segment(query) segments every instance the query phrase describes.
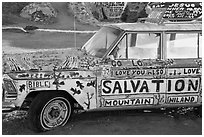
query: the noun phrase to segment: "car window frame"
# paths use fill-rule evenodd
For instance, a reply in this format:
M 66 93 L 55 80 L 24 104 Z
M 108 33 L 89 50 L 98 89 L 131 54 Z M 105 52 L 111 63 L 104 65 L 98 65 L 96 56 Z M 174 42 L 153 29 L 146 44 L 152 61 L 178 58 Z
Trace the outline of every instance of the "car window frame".
M 163 55 L 164 49 L 164 32 L 162 31 L 124 31 L 123 35 L 121 35 L 121 36 L 116 43 L 113 44 L 110 48 L 111 48 L 108 53 L 104 56 L 105 58 L 109 56 L 116 47 L 127 34 L 134 33 L 160 33 L 161 37 L 160 35 L 160 46 L 159 44 L 160 48 L 158 53 L 157 51 L 157 57 L 159 58 L 151 59 L 150 60 L 157 60 L 157 59 L 159 60 L 164 59 L 164 53 Z M 150 59 L 143 59 L 129 58 L 128 56 L 128 52 L 127 54 L 128 46 L 126 49 L 126 58 L 116 59 L 115 57 L 114 60 L 148 60 Z
M 170 33 L 177 33 L 182 34 L 186 33 L 187 34 L 192 33 L 196 34 L 194 33 L 201 34 L 202 34 L 202 31 L 196 30 L 189 31 L 188 29 L 188 31 L 184 30 L 180 30 L 176 31 L 165 31 L 163 37 L 164 45 L 163 43 L 164 49 L 164 58 L 165 60 L 172 59 L 176 60 L 189 59 L 200 59 L 203 57 L 199 57 L 199 46 L 200 46 L 198 41 L 197 53 L 197 57 L 195 58 L 168 58 L 167 55 L 168 51 L 167 50 L 167 35 Z

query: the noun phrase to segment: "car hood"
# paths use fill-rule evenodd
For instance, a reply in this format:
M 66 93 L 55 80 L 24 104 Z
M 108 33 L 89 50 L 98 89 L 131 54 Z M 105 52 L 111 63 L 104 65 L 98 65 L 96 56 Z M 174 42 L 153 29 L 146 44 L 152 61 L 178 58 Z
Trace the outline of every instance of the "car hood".
M 50 50 L 42 51 L 26 53 L 5 54 L 3 54 L 3 73 L 29 71 L 47 71 L 60 70 L 81 69 L 90 69 L 96 67 L 100 59 L 92 56 L 87 55 L 86 53 L 80 50 L 74 49 L 54 49 Z

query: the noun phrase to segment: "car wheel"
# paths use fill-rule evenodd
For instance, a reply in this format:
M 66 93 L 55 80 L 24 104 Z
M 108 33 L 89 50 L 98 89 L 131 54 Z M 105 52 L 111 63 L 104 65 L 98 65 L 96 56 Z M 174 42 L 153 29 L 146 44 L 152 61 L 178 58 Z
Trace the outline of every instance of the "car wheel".
M 202 105 L 198 107 L 198 111 L 200 116 L 202 116 Z
M 28 114 L 29 126 L 31 129 L 38 132 L 43 131 L 50 130 L 57 127 L 65 125 L 69 119 L 72 113 L 72 104 L 66 96 L 59 92 L 53 92 L 49 91 L 51 92 L 43 92 L 37 95 L 37 96 L 33 101 L 30 106 Z
M 202 117 L 202 105 L 198 107 L 196 107 L 194 108 L 194 112 L 198 115 Z

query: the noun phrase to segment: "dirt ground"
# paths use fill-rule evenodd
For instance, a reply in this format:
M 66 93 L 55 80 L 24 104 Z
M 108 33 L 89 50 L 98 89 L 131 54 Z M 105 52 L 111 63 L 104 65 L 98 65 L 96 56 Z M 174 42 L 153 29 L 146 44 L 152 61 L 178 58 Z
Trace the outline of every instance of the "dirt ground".
M 50 131 L 40 133 L 36 133 L 27 128 L 27 122 L 26 112 L 23 111 L 19 112 L 14 112 L 9 114 L 3 114 L 2 133 L 4 135 L 202 135 L 202 118 L 190 109 L 186 111 L 180 110 L 147 110 L 149 111 L 141 110 L 128 110 L 97 112 L 87 112 L 79 114 L 74 114 L 72 118 L 64 127 L 60 127 Z

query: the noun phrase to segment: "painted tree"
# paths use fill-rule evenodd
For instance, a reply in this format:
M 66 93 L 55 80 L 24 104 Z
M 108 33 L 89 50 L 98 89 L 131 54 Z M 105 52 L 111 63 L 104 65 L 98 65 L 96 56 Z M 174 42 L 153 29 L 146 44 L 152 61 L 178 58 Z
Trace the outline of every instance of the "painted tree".
M 94 93 L 89 94 L 87 91 L 87 100 L 89 101 L 83 103 L 87 106 L 87 109 L 90 109 L 90 101 L 92 98 L 94 94 Z

